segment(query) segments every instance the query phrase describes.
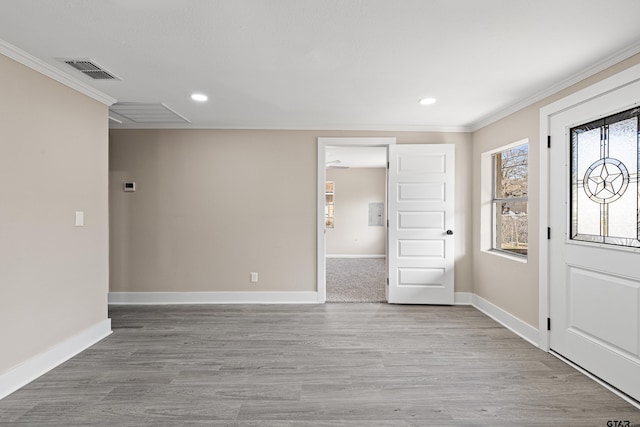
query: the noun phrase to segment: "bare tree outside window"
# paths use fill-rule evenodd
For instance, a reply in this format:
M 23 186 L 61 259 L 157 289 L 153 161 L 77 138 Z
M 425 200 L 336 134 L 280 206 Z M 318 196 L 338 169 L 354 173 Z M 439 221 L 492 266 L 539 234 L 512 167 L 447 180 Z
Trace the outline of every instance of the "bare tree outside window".
M 496 153 L 493 156 L 494 171 L 493 190 L 493 249 L 526 256 L 528 252 L 528 143 Z

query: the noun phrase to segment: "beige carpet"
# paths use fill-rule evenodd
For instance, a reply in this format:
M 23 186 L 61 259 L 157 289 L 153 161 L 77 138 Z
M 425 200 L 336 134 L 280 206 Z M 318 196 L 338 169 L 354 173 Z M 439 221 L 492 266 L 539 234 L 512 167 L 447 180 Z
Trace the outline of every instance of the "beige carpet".
M 386 302 L 385 290 L 386 278 L 386 259 L 378 259 L 360 258 L 356 259 L 344 258 L 326 258 L 326 276 L 327 302 Z

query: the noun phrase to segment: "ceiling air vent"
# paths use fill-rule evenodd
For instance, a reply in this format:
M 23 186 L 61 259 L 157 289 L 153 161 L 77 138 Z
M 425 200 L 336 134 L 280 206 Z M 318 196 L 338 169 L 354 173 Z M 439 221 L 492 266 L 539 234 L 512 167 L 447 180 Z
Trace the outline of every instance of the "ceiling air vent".
M 162 103 L 148 103 L 124 102 L 114 104 L 109 108 L 110 112 L 116 115 L 132 122 L 141 124 L 148 123 L 189 123 L 189 120 Z
M 121 80 L 112 73 L 107 71 L 92 61 L 87 59 L 63 59 L 63 62 L 67 64 L 89 77 L 96 80 Z

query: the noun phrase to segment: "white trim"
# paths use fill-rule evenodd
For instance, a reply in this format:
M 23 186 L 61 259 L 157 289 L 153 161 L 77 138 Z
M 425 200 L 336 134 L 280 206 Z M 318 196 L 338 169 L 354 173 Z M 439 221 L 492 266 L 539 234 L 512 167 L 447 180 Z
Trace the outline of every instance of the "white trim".
M 555 114 L 596 97 L 597 97 L 634 82 L 640 79 L 640 63 L 596 83 L 545 106 L 541 107 L 541 117 L 547 118 L 547 117 Z M 545 141 L 546 148 L 546 134 L 540 139 Z
M 39 354 L 29 359 L 12 369 L 0 375 L 0 400 L 21 388 L 100 341 L 112 333 L 111 328 L 111 319 L 105 319 L 99 323 Z
M 326 162 L 326 147 L 331 146 L 354 146 L 358 147 L 379 146 L 388 146 L 396 143 L 396 137 L 318 137 L 317 152 L 318 163 L 317 166 L 317 239 L 317 302 L 322 303 L 326 302 L 326 259 L 325 222 L 324 218 L 325 200 Z
M 542 91 L 500 110 L 484 117 L 474 122 L 469 125 L 470 132 L 474 132 L 505 117 L 561 91 L 577 83 L 621 62 L 640 52 L 640 42 L 636 42 L 630 46 L 609 56 L 589 67 L 584 69 L 580 72 L 569 77 L 549 87 Z
M 538 347 L 539 335 L 539 331 L 537 329 L 499 307 L 477 295 L 473 293 L 472 300 L 472 305 L 477 309 L 493 319 L 502 325 L 533 345 Z
M 388 146 L 396 143 L 396 137 L 318 137 L 318 144 L 325 147 L 332 146 L 342 146 L 365 147 Z M 325 168 L 325 163 L 323 163 L 321 167 Z
M 454 295 L 454 305 L 472 305 L 473 303 L 473 296 L 474 294 L 470 292 L 455 292 Z
M 108 298 L 109 304 L 120 305 L 136 305 L 201 304 L 299 304 L 318 303 L 317 292 L 110 292 Z
M 385 259 L 387 255 L 383 254 L 328 254 L 327 253 L 326 258 L 333 258 L 354 259 Z
M 549 288 L 549 242 L 547 238 L 547 228 L 549 224 L 549 155 L 547 147 L 547 137 L 550 133 L 549 130 L 550 120 L 552 116 L 570 108 L 634 82 L 640 80 L 640 63 L 612 76 L 545 106 L 540 109 L 540 186 L 539 237 L 541 243 L 539 249 L 539 328 L 540 332 L 539 347 L 545 351 L 549 351 L 549 333 L 546 329 L 546 323 L 550 313 Z
M 58 82 L 91 98 L 108 106 L 114 104 L 117 100 L 106 94 L 97 90 L 85 83 L 65 73 L 59 69 L 0 39 L 0 53 Z
M 193 304 L 295 304 L 318 303 L 317 292 L 109 292 L 108 304 L 117 305 Z M 469 292 L 455 292 L 455 305 L 473 305 L 474 298 L 480 298 Z
M 326 303 L 326 240 L 325 211 L 326 195 L 326 149 L 327 143 L 318 138 L 317 153 L 318 162 L 317 169 L 317 227 L 317 270 L 316 287 L 318 295 L 318 303 Z
M 549 305 L 549 269 L 548 265 L 549 249 L 549 243 L 547 231 L 549 224 L 549 196 L 550 192 L 549 183 L 549 152 L 547 140 L 549 133 L 549 117 L 543 117 L 543 112 L 546 107 L 542 107 L 540 114 L 540 126 L 539 161 L 540 165 L 539 176 L 539 211 L 538 215 L 539 221 L 539 263 L 538 267 L 539 281 L 539 306 L 538 325 L 540 333 L 539 342 L 539 348 L 548 352 L 550 349 L 550 335 L 547 329 L 547 320 L 550 316 Z
M 420 125 L 370 124 L 371 125 L 335 124 L 328 124 L 310 123 L 302 124 L 280 123 L 257 123 L 248 125 L 243 123 L 229 124 L 223 126 L 215 124 L 199 123 L 194 124 L 178 123 L 159 123 L 157 124 L 133 123 L 128 122 L 124 124 L 111 124 L 113 129 L 218 129 L 227 130 L 231 129 L 236 130 L 279 130 L 342 131 L 363 131 L 372 132 L 376 131 L 393 132 L 426 132 L 459 133 L 466 133 L 470 132 L 470 127 L 465 125 L 452 126 Z
M 588 371 L 557 353 L 551 350 L 549 353 L 575 369 L 592 380 L 596 382 L 616 395 L 632 405 L 638 409 L 640 409 L 640 403 L 626 394 L 622 392 L 608 383 L 602 380 Z
M 491 249 L 481 249 L 482 252 L 489 254 L 493 256 L 496 256 L 508 259 L 514 261 L 526 264 L 528 263 L 528 257 L 523 255 L 519 255 L 511 254 L 508 252 L 499 250 Z

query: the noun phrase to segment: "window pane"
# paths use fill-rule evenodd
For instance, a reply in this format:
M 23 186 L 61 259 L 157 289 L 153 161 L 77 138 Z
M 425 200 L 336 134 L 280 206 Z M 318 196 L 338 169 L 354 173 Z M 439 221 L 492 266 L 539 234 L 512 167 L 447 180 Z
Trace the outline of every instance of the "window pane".
M 326 206 L 325 207 L 325 226 L 328 228 L 334 228 L 334 206 L 332 205 L 328 205 Z
M 638 130 L 638 121 L 636 117 L 620 121 L 609 126 L 609 158 L 618 159 L 623 163 L 619 166 L 626 169 L 626 175 L 621 175 L 614 179 L 610 179 L 613 191 L 619 186 L 625 185 L 625 177 L 631 178 L 626 181 L 626 190 L 616 201 L 609 204 L 608 213 L 608 236 L 614 238 L 626 238 L 637 239 L 638 215 L 629 214 L 636 212 L 637 208 L 638 183 L 636 178 L 638 166 L 637 156 Z
M 528 247 L 528 144 L 523 144 L 494 154 L 493 225 L 493 248 L 499 250 L 527 256 Z
M 495 198 L 527 197 L 528 191 L 528 143 L 517 147 L 506 150 L 496 154 L 494 158 L 495 162 Z
M 327 181 L 325 184 L 325 193 L 333 193 L 334 191 L 334 182 L 330 181 Z
M 326 181 L 325 184 L 325 228 L 334 228 L 334 195 L 335 183 L 332 181 Z
M 627 246 L 640 247 L 638 236 L 640 221 L 638 206 L 640 195 L 638 187 L 638 121 L 639 109 L 633 109 L 573 128 L 571 134 L 571 239 L 578 240 Z
M 523 255 L 527 255 L 528 249 L 528 202 L 499 202 L 494 204 L 495 225 L 496 239 L 496 249 Z

